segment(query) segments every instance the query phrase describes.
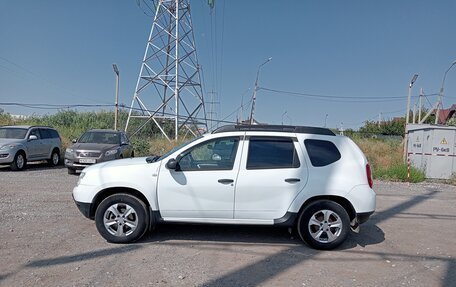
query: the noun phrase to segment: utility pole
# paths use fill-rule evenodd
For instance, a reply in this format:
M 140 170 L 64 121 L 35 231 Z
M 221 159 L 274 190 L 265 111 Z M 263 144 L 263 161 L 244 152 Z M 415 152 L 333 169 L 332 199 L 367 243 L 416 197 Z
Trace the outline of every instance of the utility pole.
M 257 72 L 256 79 L 254 87 L 253 95 L 252 100 L 252 104 L 250 116 L 250 124 L 253 124 L 254 122 L 254 115 L 255 109 L 256 95 L 258 88 L 259 73 L 262 66 L 266 64 L 273 59 L 271 57 L 266 60 L 260 65 L 259 66 Z
M 118 114 L 118 102 L 119 84 L 119 80 L 120 74 L 118 68 L 116 64 L 113 64 L 113 69 L 116 75 L 116 86 L 115 103 L 115 113 L 114 126 L 114 130 L 117 130 Z
M 381 124 L 381 120 L 382 114 L 383 113 L 379 112 L 378 123 L 378 128 L 380 128 Z
M 414 74 L 409 84 L 408 93 L 407 108 L 407 112 L 405 124 L 404 146 L 404 152 L 403 156 L 404 162 L 406 162 L 408 149 L 408 127 L 410 111 L 410 106 L 411 94 L 413 85 L 416 80 L 418 76 L 418 74 Z
M 281 118 L 282 120 L 281 121 L 281 125 L 285 124 L 284 123 L 284 117 L 287 113 L 287 111 L 286 111 L 282 114 Z
M 413 110 L 413 116 L 412 123 L 415 124 L 416 112 L 416 110 L 417 106 L 415 102 Z
M 421 123 L 421 119 L 422 107 L 422 97 L 424 93 L 423 90 L 423 88 L 421 88 L 420 91 L 419 100 L 419 104 L 418 119 L 418 123 Z
M 328 127 L 327 126 L 327 122 L 328 114 L 325 115 L 324 128 Z

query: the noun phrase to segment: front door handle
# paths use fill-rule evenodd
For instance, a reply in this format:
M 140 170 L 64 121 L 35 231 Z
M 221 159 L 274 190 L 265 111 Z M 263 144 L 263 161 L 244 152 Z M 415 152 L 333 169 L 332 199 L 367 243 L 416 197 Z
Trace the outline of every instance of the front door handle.
M 224 184 L 229 184 L 234 182 L 234 180 L 232 179 L 219 179 L 218 182 Z
M 300 182 L 300 179 L 298 178 L 289 178 L 285 179 L 285 182 L 289 183 L 293 183 Z

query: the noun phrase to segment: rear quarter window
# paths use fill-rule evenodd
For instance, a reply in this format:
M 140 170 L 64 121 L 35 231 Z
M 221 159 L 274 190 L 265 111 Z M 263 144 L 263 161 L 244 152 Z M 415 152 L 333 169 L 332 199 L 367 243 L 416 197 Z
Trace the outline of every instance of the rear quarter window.
M 304 142 L 304 143 L 312 165 L 318 167 L 326 166 L 333 163 L 337 161 L 341 158 L 341 154 L 337 148 L 332 142 L 323 140 L 307 139 Z

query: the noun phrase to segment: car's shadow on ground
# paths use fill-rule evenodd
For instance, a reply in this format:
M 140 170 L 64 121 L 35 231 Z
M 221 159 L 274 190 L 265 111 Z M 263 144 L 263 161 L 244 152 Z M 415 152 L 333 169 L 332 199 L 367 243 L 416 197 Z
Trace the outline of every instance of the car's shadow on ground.
M 296 230 L 282 227 L 262 226 L 208 225 L 186 224 L 163 224 L 156 227 L 154 231 L 150 231 L 137 243 L 158 242 L 163 243 L 170 242 L 177 243 L 180 241 L 184 244 L 190 244 L 187 242 L 227 243 L 240 244 L 244 243 L 248 244 L 283 245 L 298 245 L 307 246 L 301 240 Z M 368 222 L 362 225 L 359 233 L 350 232 L 347 239 L 337 250 L 351 249 L 360 246 L 365 247 L 365 246 L 378 244 L 384 241 L 385 237 L 383 231 L 377 226 Z
M 31 171 L 35 171 L 53 169 L 62 169 L 67 168 L 61 163 L 56 166 L 50 166 L 48 162 L 46 161 L 42 161 L 38 162 L 34 162 L 28 163 L 23 171 L 27 171 L 27 170 Z M 20 171 L 15 171 L 11 170 L 10 166 L 6 165 L 2 165 L 4 166 L 0 166 L 0 172 L 22 172 Z

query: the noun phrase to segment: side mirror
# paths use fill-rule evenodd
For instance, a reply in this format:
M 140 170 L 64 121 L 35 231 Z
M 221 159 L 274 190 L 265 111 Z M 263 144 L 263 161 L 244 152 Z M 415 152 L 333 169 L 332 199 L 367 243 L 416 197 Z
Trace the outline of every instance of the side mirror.
M 77 139 L 73 139 L 72 142 L 72 143 L 76 143 L 77 141 Z
M 128 145 L 130 143 L 126 142 L 121 142 L 121 146 Z
M 35 135 L 30 135 L 28 139 L 29 141 L 36 140 L 39 138 Z
M 171 170 L 176 170 L 178 163 L 176 159 L 173 158 L 169 160 L 166 164 L 166 168 L 167 168 Z

